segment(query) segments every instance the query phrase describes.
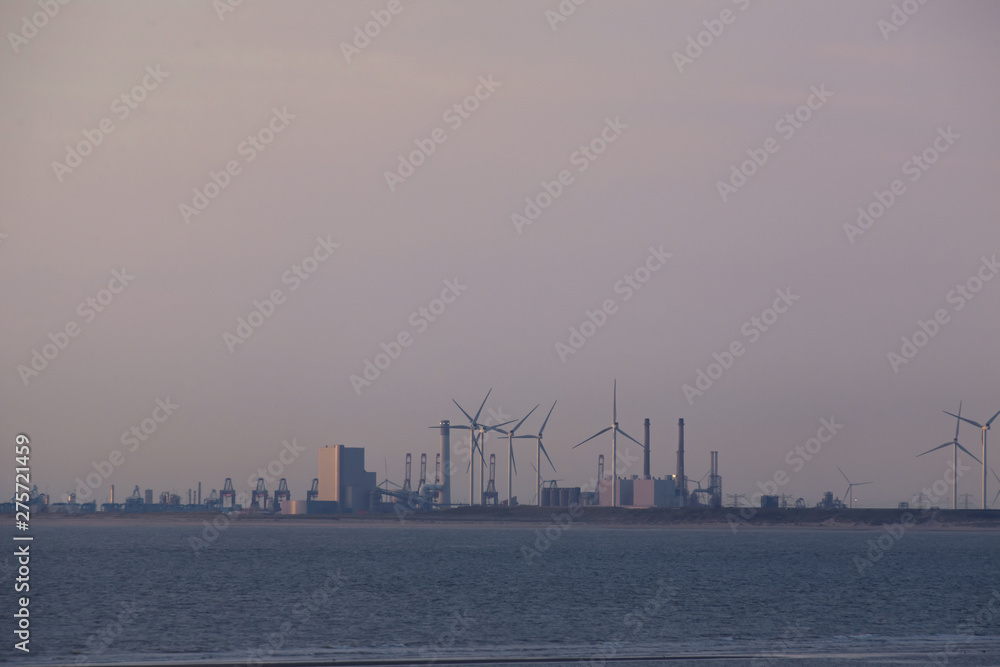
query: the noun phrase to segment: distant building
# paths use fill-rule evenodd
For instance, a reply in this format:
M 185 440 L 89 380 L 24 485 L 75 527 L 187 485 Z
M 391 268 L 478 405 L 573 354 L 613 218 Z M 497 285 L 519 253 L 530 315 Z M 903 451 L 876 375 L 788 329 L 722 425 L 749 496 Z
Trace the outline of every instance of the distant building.
M 678 507 L 680 502 L 680 497 L 676 492 L 674 477 L 670 476 L 660 479 L 653 478 L 647 479 L 618 479 L 618 506 L 643 508 L 648 507 Z M 612 479 L 604 479 L 599 482 L 599 504 L 603 506 L 611 506 L 612 484 Z
M 369 511 L 371 504 L 371 498 L 376 485 L 376 473 L 365 471 L 364 460 L 365 451 L 363 447 L 347 447 L 342 444 L 319 449 L 318 502 L 336 502 L 338 511 L 343 512 Z

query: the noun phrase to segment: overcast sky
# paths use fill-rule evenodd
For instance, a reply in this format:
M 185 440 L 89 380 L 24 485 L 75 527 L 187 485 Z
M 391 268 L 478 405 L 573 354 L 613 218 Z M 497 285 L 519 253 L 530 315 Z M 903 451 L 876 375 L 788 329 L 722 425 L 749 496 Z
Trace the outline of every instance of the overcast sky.
M 0 191 L 0 319 L 3 439 L 30 435 L 32 481 L 59 501 L 98 465 L 111 475 L 93 494 L 102 502 L 114 483 L 120 499 L 138 486 L 184 494 L 201 480 L 205 496 L 230 476 L 239 488 L 282 453 L 284 440 L 305 450 L 281 472 L 299 499 L 317 472 L 317 448 L 338 443 L 366 447 L 367 468 L 401 483 L 404 454 L 437 453 L 439 419 L 464 420 L 452 399 L 472 411 L 493 388 L 483 416 L 518 418 L 541 402 L 520 433 L 534 433 L 556 398 L 545 439 L 563 485 L 585 484 L 612 445 L 606 435 L 572 451 L 571 446 L 610 424 L 613 379 L 617 378 L 620 426 L 641 441 L 643 418 L 652 420 L 652 473 L 674 474 L 677 418 L 686 419 L 687 470 L 694 487 L 718 449 L 724 493 L 750 493 L 780 472 L 780 491 L 814 504 L 824 491 L 845 492 L 838 465 L 853 479 L 861 505 L 893 506 L 945 478 L 951 450 L 915 456 L 953 438 L 955 409 L 981 422 L 1000 409 L 1000 271 L 998 89 L 1000 7 L 989 1 L 956 3 L 828 2 L 588 2 L 550 1 L 436 2 L 110 2 L 44 6 L 44 1 L 2 3 Z M 526 503 L 534 496 L 533 444 L 521 440 L 515 494 Z M 794 453 L 821 429 L 823 419 L 841 425 L 808 461 Z M 964 467 L 958 490 L 980 503 L 981 467 Z M 501 496 L 506 496 L 506 445 L 491 439 Z M 964 425 L 959 440 L 979 457 L 980 430 Z M 453 481 L 456 502 L 469 495 L 464 463 Z M 147 420 L 144 440 L 122 435 Z M 14 479 L 5 476 L 0 491 L 9 499 Z M 935 504 L 950 507 L 951 487 Z M 1000 465 L 1000 435 L 990 459 Z

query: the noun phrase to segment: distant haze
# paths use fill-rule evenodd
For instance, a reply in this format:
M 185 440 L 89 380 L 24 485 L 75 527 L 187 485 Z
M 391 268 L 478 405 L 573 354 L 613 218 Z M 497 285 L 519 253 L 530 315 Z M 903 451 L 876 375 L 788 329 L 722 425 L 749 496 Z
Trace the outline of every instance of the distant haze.
M 340 443 L 367 448 L 367 469 L 401 484 L 404 455 L 438 452 L 438 421 L 465 422 L 452 399 L 473 412 L 492 387 L 484 418 L 515 419 L 541 404 L 518 434 L 534 434 L 557 398 L 545 439 L 562 486 L 586 484 L 611 446 L 608 435 L 570 449 L 611 422 L 613 380 L 617 379 L 620 426 L 641 441 L 643 418 L 652 420 L 652 473 L 674 474 L 678 417 L 686 421 L 687 473 L 694 487 L 718 449 L 724 494 L 751 494 L 782 471 L 780 491 L 815 505 L 825 490 L 844 496 L 840 466 L 855 482 L 858 506 L 894 506 L 946 476 L 950 450 L 915 456 L 954 437 L 954 410 L 981 422 L 1000 409 L 1000 198 L 1000 126 L 997 122 L 1000 6 L 992 2 L 586 2 L 243 2 L 71 2 L 48 16 L 36 1 L 0 5 L 3 155 L 0 175 L 1 438 L 32 437 L 31 480 L 58 501 L 98 468 L 111 472 L 92 496 L 104 503 L 112 483 L 120 500 L 136 486 L 182 495 L 202 481 L 204 497 L 231 476 L 239 490 L 285 450 L 281 474 L 299 499 L 317 473 L 317 448 Z M 533 442 L 519 440 L 515 492 L 523 504 L 534 496 Z M 841 425 L 808 461 L 799 454 L 825 421 Z M 973 463 L 958 488 L 980 505 L 981 468 Z M 467 501 L 466 461 L 456 451 L 453 500 Z M 500 495 L 506 497 L 506 444 L 492 437 Z M 959 440 L 979 457 L 980 432 L 965 424 Z M 630 443 L 626 474 L 642 474 L 641 451 Z M 1000 470 L 1000 431 L 994 430 L 991 460 Z M 0 481 L 4 500 L 15 492 L 10 474 Z M 951 507 L 951 488 L 934 504 Z

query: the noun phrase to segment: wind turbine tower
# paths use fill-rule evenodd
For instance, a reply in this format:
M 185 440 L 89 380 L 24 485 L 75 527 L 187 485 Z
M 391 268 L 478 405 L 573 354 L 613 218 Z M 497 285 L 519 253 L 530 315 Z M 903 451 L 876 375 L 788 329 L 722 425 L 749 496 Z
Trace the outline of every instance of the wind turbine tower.
M 982 487 L 982 492 L 983 510 L 988 509 L 987 500 L 987 434 L 993 421 L 1000 415 L 1000 411 L 994 414 L 989 420 L 982 424 L 958 415 L 945 411 L 946 413 L 981 429 L 982 435 L 982 460 L 981 462 L 983 470 Z
M 609 431 L 612 431 L 612 499 L 611 506 L 616 507 L 618 503 L 617 485 L 618 481 L 617 474 L 617 435 L 620 433 L 627 438 L 639 446 L 644 447 L 641 443 L 623 431 L 620 427 L 617 418 L 616 381 L 615 379 L 613 393 L 613 418 L 612 425 L 603 429 L 589 438 L 574 446 L 574 449 L 599 436 Z

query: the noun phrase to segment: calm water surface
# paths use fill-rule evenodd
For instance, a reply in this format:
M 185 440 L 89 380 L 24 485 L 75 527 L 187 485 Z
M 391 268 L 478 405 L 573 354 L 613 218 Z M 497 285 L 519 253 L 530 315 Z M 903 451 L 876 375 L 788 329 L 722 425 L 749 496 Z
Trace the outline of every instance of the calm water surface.
M 10 663 L 92 663 L 180 660 L 243 664 L 289 660 L 410 659 L 551 657 L 552 665 L 573 657 L 605 659 L 639 656 L 702 658 L 666 664 L 911 664 L 1000 665 L 1000 535 L 987 532 L 907 532 L 875 562 L 864 561 L 881 531 L 611 529 L 573 525 L 550 542 L 537 531 L 546 526 L 229 526 L 209 545 L 196 551 L 190 540 L 203 534 L 200 524 L 173 526 L 37 526 L 34 530 L 31 582 L 32 653 L 27 659 L 6 644 L 0 660 Z M 4 577 L 9 610 L 14 560 L 8 556 Z M 12 637 L 13 623 L 5 613 L 5 637 Z

